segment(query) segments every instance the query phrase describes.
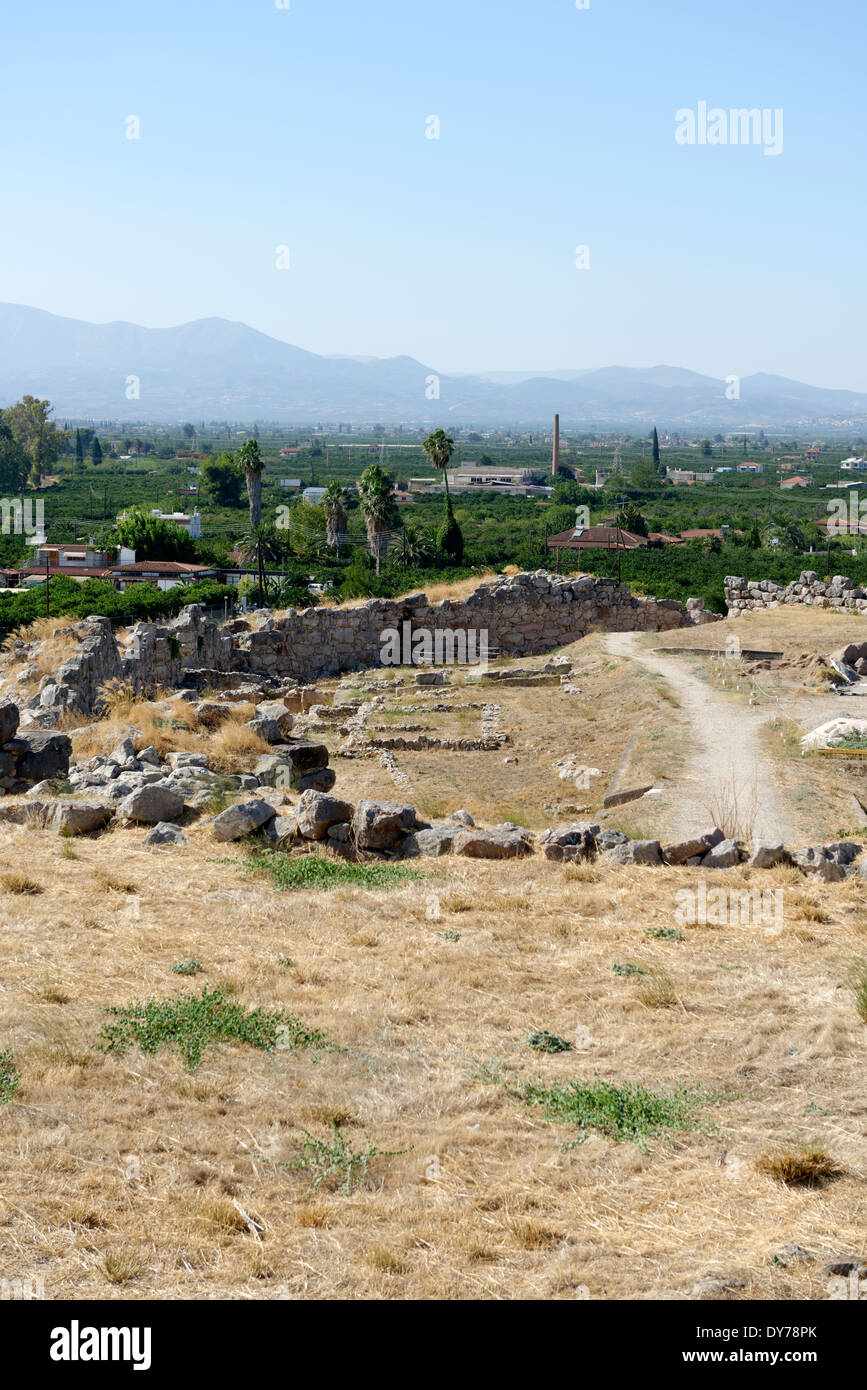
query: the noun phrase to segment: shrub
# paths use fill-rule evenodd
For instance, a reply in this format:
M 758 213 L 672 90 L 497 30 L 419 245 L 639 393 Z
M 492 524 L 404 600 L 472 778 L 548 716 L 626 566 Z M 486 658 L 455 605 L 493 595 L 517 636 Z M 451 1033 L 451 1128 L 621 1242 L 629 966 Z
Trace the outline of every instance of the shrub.
M 181 1053 L 188 1070 L 197 1069 L 207 1046 L 220 1042 L 237 1042 L 268 1052 L 277 1048 L 295 1050 L 311 1048 L 324 1049 L 331 1046 L 322 1033 L 309 1027 L 286 1011 L 257 1009 L 247 1012 L 242 1004 L 230 1002 L 219 987 L 198 996 L 186 995 L 172 1000 L 153 1000 L 107 1009 L 117 1021 L 104 1026 L 100 1034 L 102 1052 L 123 1053 L 134 1045 L 147 1055 L 153 1055 L 162 1047 L 170 1047 Z
M 549 1119 L 577 1127 L 583 1140 L 586 1130 L 596 1130 L 615 1141 L 630 1141 L 641 1144 L 670 1130 L 683 1131 L 698 1128 L 695 1112 L 699 1107 L 710 1103 L 714 1097 L 699 1090 L 680 1087 L 672 1092 L 653 1092 L 639 1083 L 626 1083 L 620 1086 L 603 1080 L 587 1083 L 573 1080 L 555 1082 L 549 1087 L 533 1083 L 525 1084 L 516 1094 L 526 1104 L 541 1107 Z
M 0 1050 L 0 1106 L 9 1103 L 20 1086 L 20 1073 L 15 1063 L 11 1049 Z

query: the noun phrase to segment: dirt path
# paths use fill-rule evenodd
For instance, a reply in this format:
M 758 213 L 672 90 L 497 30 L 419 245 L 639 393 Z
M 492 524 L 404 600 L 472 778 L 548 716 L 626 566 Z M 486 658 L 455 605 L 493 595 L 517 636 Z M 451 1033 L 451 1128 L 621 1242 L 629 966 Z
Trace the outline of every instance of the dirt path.
M 762 748 L 758 730 L 773 716 L 767 708 L 753 708 L 728 700 L 685 668 L 683 658 L 657 654 L 638 645 L 639 633 L 609 633 L 605 642 L 610 653 L 635 660 L 645 669 L 664 677 L 676 694 L 682 714 L 689 721 L 691 740 L 684 765 L 662 795 L 655 798 L 660 818 L 670 838 L 684 838 L 711 828 L 717 808 L 737 806 L 733 818 L 742 831 L 757 837 L 791 840 L 795 837 L 788 810 L 774 780 L 773 767 Z

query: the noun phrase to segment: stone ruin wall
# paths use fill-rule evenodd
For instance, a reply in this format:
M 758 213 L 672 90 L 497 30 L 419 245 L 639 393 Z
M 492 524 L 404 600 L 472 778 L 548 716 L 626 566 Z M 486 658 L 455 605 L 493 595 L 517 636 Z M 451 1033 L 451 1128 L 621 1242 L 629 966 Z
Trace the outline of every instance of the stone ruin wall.
M 718 620 L 719 615 L 705 611 L 701 600 L 674 601 L 637 596 L 611 578 L 563 577 L 541 571 L 483 583 L 465 599 L 430 603 L 423 592 L 397 600 L 374 599 L 354 607 L 290 610 L 279 618 L 266 616 L 256 629 L 239 619 L 221 624 L 205 617 L 201 605 L 190 605 L 170 624 L 137 623 L 125 644 L 119 646 L 107 618 L 91 618 L 77 625 L 81 645 L 51 676 L 44 679 L 37 702 L 42 709 L 91 709 L 101 687 L 112 680 L 143 687 L 232 682 L 226 673 L 245 673 L 302 683 L 380 665 L 384 631 L 410 623 L 412 630 L 487 631 L 491 653 L 515 656 L 540 654 L 576 640 L 596 629 L 616 631 L 664 631 Z
M 350 607 L 290 610 L 281 617 L 251 615 L 259 627 L 238 619 L 223 624 L 207 618 L 201 605 L 190 605 L 169 625 L 138 623 L 123 644 L 117 642 L 107 618 L 92 618 L 75 625 L 81 644 L 52 675 L 44 678 L 32 709 L 90 711 L 102 686 L 113 679 L 142 687 L 241 683 L 244 673 L 301 683 L 380 665 L 384 631 L 410 623 L 412 630 L 487 631 L 491 653 L 521 657 L 540 654 L 576 640 L 594 630 L 661 632 L 720 620 L 721 615 L 706 611 L 698 598 L 681 602 L 634 595 L 615 579 L 536 572 L 483 582 L 467 598 L 430 603 L 423 592 L 396 600 L 375 599 Z M 814 571 L 805 571 L 789 586 L 728 576 L 724 582 L 729 618 L 746 611 L 797 603 L 867 614 L 867 592 L 842 575 L 825 585 Z
M 776 608 L 782 605 L 807 605 L 850 613 L 867 613 L 867 590 L 856 586 L 853 580 L 845 576 L 833 576 L 829 584 L 824 584 L 815 571 L 802 571 L 798 579 L 785 586 L 772 580 L 750 581 L 739 577 L 727 576 L 725 580 L 725 595 L 730 617 L 741 612 Z

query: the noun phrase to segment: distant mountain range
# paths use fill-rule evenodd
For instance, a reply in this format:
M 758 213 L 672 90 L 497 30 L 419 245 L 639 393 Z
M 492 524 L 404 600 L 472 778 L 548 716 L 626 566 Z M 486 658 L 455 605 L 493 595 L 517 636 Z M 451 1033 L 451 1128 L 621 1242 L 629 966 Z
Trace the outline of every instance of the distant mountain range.
M 227 319 L 209 318 L 160 330 L 127 323 L 92 324 L 9 303 L 0 305 L 0 408 L 28 393 L 52 400 L 58 418 L 169 421 L 193 420 L 383 423 L 548 426 L 557 411 L 563 426 L 637 431 L 653 427 L 691 431 L 748 427 L 828 428 L 853 422 L 867 427 L 867 394 L 819 388 L 761 372 L 741 379 L 738 399 L 727 399 L 725 381 L 671 366 L 520 373 L 444 374 L 409 357 L 377 358 L 314 354 Z

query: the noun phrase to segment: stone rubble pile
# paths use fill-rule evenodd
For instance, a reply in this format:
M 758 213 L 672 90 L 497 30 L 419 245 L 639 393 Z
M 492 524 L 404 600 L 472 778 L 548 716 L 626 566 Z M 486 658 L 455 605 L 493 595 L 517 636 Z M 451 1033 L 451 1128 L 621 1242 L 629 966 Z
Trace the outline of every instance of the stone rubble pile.
M 735 576 L 725 576 L 725 596 L 730 616 L 745 611 L 768 608 L 772 609 L 782 605 L 800 604 L 848 612 L 867 612 L 867 591 L 856 586 L 853 580 L 845 576 L 837 575 L 832 577 L 830 584 L 825 584 L 816 572 L 807 570 L 801 572 L 799 579 L 785 586 L 772 580 L 751 581 Z

